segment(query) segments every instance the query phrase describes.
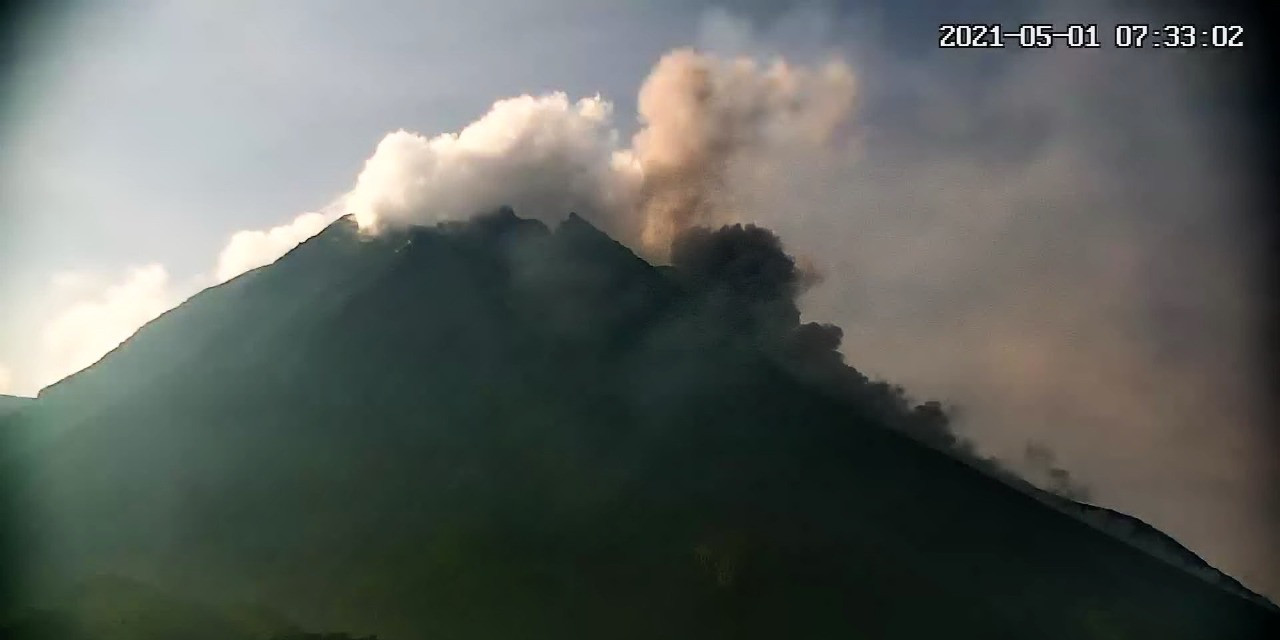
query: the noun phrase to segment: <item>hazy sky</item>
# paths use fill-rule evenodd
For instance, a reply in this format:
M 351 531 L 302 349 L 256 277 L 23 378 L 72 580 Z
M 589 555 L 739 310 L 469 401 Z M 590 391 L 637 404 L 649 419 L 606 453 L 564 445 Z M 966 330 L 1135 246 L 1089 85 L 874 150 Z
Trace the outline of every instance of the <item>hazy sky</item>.
M 939 51 L 938 22 L 1047 20 L 1099 23 L 1104 35 L 1121 19 L 1175 20 L 1094 3 L 941 2 L 773 3 L 527 1 L 445 2 L 90 2 L 62 15 L 44 14 L 26 27 L 0 119 L 0 390 L 28 394 L 98 357 L 146 320 L 215 280 L 218 255 L 238 231 L 271 229 L 346 193 L 383 136 L 400 128 L 429 135 L 460 130 L 501 98 L 563 90 L 572 100 L 599 94 L 612 101 L 624 137 L 634 130 L 637 91 L 661 54 L 680 46 L 808 64 L 838 56 L 856 74 L 856 106 L 841 148 L 819 161 L 793 157 L 766 186 L 745 179 L 734 188 L 753 204 L 743 216 L 768 224 L 827 277 L 807 298 L 807 315 L 844 326 L 852 364 L 961 406 L 961 428 L 988 451 L 1015 462 L 1028 442 L 1045 442 L 1099 501 L 1152 521 L 1249 585 L 1280 597 L 1274 457 L 1252 386 L 1256 284 L 1247 224 L 1232 213 L 1248 208 L 1249 132 L 1231 115 L 1243 66 L 1228 53 L 1161 51 Z M 293 235 L 243 236 L 248 244 L 297 242 Z

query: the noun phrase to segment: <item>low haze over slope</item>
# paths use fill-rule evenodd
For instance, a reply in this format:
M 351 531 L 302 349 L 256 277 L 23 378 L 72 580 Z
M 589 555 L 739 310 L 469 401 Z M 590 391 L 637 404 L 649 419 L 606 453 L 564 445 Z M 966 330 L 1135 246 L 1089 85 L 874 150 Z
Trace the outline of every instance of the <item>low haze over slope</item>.
M 1210 573 L 1196 574 L 1067 514 L 1072 504 L 1032 491 L 967 452 L 936 403 L 916 404 L 891 385 L 870 381 L 841 361 L 839 328 L 801 323 L 795 301 L 806 279 L 772 233 L 756 227 L 694 228 L 676 238 L 669 267 L 652 266 L 575 215 L 554 229 L 505 209 L 469 221 L 364 234 L 344 218 L 278 261 L 204 292 L 156 320 L 93 367 L 52 387 L 4 425 L 16 439 L 3 461 L 18 476 L 27 605 L 17 616 L 62 616 L 100 636 L 103 617 L 82 615 L 84 582 L 102 574 L 166 594 L 165 612 L 269 610 L 247 638 L 298 627 L 404 638 L 726 637 L 1253 638 L 1277 626 L 1275 607 Z

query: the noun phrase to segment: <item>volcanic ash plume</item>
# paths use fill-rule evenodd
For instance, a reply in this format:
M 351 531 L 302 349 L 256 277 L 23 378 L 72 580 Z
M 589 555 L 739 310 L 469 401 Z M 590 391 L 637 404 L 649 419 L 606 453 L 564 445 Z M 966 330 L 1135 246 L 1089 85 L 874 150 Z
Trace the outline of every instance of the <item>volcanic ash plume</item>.
M 644 82 L 639 95 L 639 127 L 628 146 L 613 122 L 613 104 L 597 95 L 573 101 L 562 92 L 497 100 L 482 117 L 455 133 L 427 136 L 402 130 L 384 136 L 347 194 L 329 205 L 271 229 L 239 231 L 231 236 L 212 270 L 199 282 L 224 283 L 251 269 L 271 263 L 345 213 L 354 211 L 363 229 L 373 233 L 383 225 L 433 224 L 510 206 L 522 216 L 555 223 L 574 211 L 651 260 L 666 261 L 674 235 L 692 225 L 747 221 L 741 203 L 753 201 L 731 176 L 741 169 L 751 174 L 786 171 L 788 152 L 811 153 L 829 141 L 851 113 L 854 81 L 852 71 L 842 61 L 812 68 L 776 61 L 766 66 L 746 58 L 720 59 L 690 50 L 676 50 L 663 57 Z M 46 385 L 95 361 L 146 322 L 196 290 L 185 285 L 179 290 L 157 289 L 143 301 L 121 298 L 121 323 L 107 323 L 114 329 L 68 358 L 51 351 L 43 357 L 58 363 L 46 373 L 15 375 L 22 389 Z M 68 327 L 89 308 L 100 308 L 100 300 L 92 295 L 69 304 L 48 324 Z M 112 290 L 132 290 L 132 279 L 105 291 L 105 298 L 116 300 Z M 0 389 L 7 387 L 5 370 L 0 370 Z M 750 183 L 753 195 L 761 188 L 759 180 Z
M 466 217 L 507 204 L 525 216 L 556 220 L 574 210 L 651 257 L 664 258 L 676 233 L 691 226 L 735 221 L 739 212 L 729 177 L 734 170 L 769 168 L 790 152 L 812 149 L 828 143 L 852 111 L 854 88 L 853 72 L 841 61 L 815 69 L 777 61 L 765 66 L 746 58 L 722 60 L 690 50 L 675 50 L 660 60 L 639 91 L 640 128 L 626 148 L 612 122 L 613 105 L 597 96 L 571 103 L 564 93 L 519 97 L 496 102 L 487 114 L 461 131 L 429 138 L 402 130 L 385 137 L 344 200 L 366 229 L 382 224 L 425 224 Z
M 644 126 L 634 137 L 630 153 L 641 177 L 635 208 L 643 222 L 640 243 L 648 252 L 665 252 L 676 234 L 690 226 L 719 224 L 736 219 L 737 208 L 728 178 L 731 171 L 747 165 L 765 165 L 787 156 L 786 152 L 825 145 L 851 112 L 854 94 L 854 76 L 846 64 L 836 61 L 817 69 L 791 66 L 780 60 L 765 68 L 750 59 L 719 60 L 685 49 L 665 55 L 647 79 L 639 92 L 639 112 Z

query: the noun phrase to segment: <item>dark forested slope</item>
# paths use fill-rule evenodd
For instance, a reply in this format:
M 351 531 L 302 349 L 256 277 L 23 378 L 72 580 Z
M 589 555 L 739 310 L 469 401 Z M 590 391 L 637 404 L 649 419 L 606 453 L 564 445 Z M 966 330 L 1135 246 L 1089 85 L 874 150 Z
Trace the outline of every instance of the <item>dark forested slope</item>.
M 937 404 L 912 405 L 889 385 L 872 382 L 842 362 L 838 328 L 801 323 L 795 304 L 801 275 L 770 232 L 749 226 L 689 232 L 674 246 L 671 267 L 654 268 L 575 216 L 553 230 L 504 210 L 469 222 L 363 236 L 344 218 L 276 263 L 202 293 L 149 325 L 100 363 L 47 390 L 8 427 L 18 436 L 4 463 L 21 478 L 16 493 L 30 605 L 57 610 L 87 579 L 110 574 L 222 612 L 252 602 L 303 628 L 402 638 L 941 638 L 1255 638 L 1275 627 L 1275 611 L 1190 575 L 945 452 L 955 441 Z

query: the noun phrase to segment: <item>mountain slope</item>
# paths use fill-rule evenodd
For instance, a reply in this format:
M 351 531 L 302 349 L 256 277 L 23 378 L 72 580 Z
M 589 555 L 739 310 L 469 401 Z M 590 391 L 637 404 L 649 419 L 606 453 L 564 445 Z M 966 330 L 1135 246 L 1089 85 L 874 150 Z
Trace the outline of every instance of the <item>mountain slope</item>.
M 31 403 L 31 398 L 11 396 L 0 394 L 0 417 L 15 413 Z
M 553 231 L 503 210 L 470 222 L 363 236 L 343 220 L 272 265 L 205 292 L 157 320 L 95 366 L 49 389 L 12 426 L 27 436 L 15 463 L 26 481 L 19 487 L 31 594 L 53 594 L 89 574 L 121 574 L 203 602 L 259 602 L 312 629 L 336 629 L 395 638 L 733 637 L 1252 638 L 1276 625 L 1275 612 L 1199 580 L 921 442 L 946 441 L 945 419 L 933 404 L 912 407 L 887 386 L 870 382 L 840 361 L 837 329 L 798 323 L 799 273 L 770 233 L 751 227 L 691 232 L 673 249 L 673 268 L 655 269 L 575 216 Z
M 92 576 L 59 595 L 56 609 L 30 609 L 10 621 L 0 622 L 0 632 L 4 637 L 37 638 L 52 640 L 169 640 L 176 638 L 195 640 L 248 640 L 297 632 L 296 627 L 267 612 L 251 607 L 228 607 L 222 611 L 182 599 L 143 583 L 114 576 Z

